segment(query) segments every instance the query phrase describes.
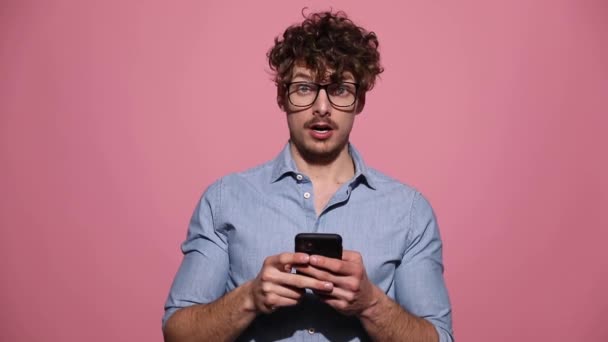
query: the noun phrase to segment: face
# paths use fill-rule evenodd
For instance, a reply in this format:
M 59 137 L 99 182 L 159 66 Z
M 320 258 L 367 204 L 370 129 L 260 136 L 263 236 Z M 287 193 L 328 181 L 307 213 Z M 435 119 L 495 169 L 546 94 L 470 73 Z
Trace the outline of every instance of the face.
M 300 155 L 309 162 L 316 163 L 325 163 L 333 161 L 341 152 L 345 151 L 354 122 L 356 114 L 363 108 L 359 98 L 351 107 L 338 107 L 330 103 L 326 89 L 321 89 L 316 99 L 309 107 L 296 107 L 286 97 L 282 106 L 287 114 L 287 120 L 292 145 Z M 328 74 L 323 81 L 318 82 L 310 70 L 302 66 L 295 66 L 292 71 L 292 77 L 291 82 L 317 82 L 321 84 L 330 83 Z M 345 73 L 343 82 L 357 82 L 350 73 Z

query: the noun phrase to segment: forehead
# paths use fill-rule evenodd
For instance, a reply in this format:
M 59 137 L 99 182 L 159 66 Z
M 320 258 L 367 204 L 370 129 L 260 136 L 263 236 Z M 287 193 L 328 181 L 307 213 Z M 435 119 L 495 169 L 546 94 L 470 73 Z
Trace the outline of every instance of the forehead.
M 334 74 L 334 70 L 328 69 L 323 77 L 318 77 L 315 71 L 307 67 L 302 65 L 297 64 L 292 68 L 291 75 L 291 81 L 301 80 L 310 81 L 329 82 Z M 355 81 L 353 74 L 347 71 L 342 73 L 340 79 L 344 81 Z

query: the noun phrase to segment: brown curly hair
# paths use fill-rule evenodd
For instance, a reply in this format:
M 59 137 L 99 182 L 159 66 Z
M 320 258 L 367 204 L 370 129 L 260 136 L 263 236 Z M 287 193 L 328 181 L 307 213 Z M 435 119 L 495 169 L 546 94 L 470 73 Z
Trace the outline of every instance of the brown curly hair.
M 352 73 L 355 79 L 360 85 L 360 96 L 372 89 L 377 75 L 383 71 L 378 50 L 379 43 L 376 34 L 356 25 L 341 11 L 335 13 L 328 12 L 312 13 L 307 16 L 303 14 L 305 20 L 300 24 L 293 25 L 286 29 L 281 39 L 276 36 L 274 45 L 267 54 L 270 67 L 274 73 L 274 80 L 278 88 L 279 97 L 284 97 L 283 86 L 291 80 L 291 72 L 294 65 L 299 64 L 311 69 L 317 81 L 321 81 L 326 75 L 329 69 L 333 71 L 330 79 L 334 82 L 339 81 L 345 71 Z

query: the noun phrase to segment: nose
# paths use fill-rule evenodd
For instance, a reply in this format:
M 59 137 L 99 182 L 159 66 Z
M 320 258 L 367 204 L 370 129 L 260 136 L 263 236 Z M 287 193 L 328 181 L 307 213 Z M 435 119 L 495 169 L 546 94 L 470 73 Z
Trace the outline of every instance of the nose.
M 331 114 L 331 109 L 332 107 L 330 102 L 329 101 L 327 93 L 325 89 L 320 89 L 317 97 L 314 103 L 312 108 L 313 110 L 313 115 L 317 115 L 323 117 Z

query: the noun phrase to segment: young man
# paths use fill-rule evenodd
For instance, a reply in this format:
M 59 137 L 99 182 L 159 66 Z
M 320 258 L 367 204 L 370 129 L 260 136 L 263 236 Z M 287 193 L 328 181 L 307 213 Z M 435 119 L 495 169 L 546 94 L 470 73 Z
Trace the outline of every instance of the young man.
M 324 12 L 309 15 L 301 24 L 288 28 L 268 54 L 270 66 L 276 72 L 277 104 L 285 111 L 290 134 L 289 142 L 275 160 L 245 172 L 224 177 L 208 188 L 194 212 L 182 250 L 184 257 L 165 305 L 164 328 L 165 341 L 452 341 L 451 310 L 442 274 L 442 246 L 435 218 L 429 203 L 416 191 L 366 166 L 358 152 L 348 141 L 356 117 L 364 108 L 366 92 L 373 87 L 375 78 L 381 71 L 376 35 L 355 25 L 342 13 Z M 345 249 L 342 260 L 293 252 L 295 235 L 304 232 L 335 233 L 342 235 Z

